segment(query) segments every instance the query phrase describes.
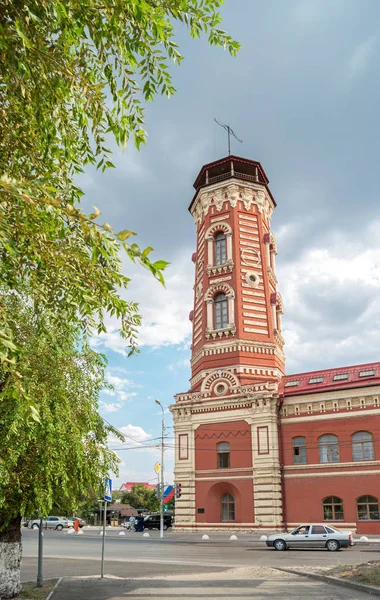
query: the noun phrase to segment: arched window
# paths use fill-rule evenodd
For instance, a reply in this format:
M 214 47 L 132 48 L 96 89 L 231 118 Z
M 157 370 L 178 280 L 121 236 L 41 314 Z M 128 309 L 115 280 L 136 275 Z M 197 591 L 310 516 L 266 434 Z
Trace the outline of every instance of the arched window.
M 227 256 L 226 235 L 222 232 L 218 232 L 214 237 L 214 264 L 217 265 L 225 264 L 227 261 Z
M 330 463 L 339 462 L 339 452 L 338 437 L 332 434 L 328 434 L 320 437 L 318 441 L 319 449 L 319 463 Z
M 294 464 L 307 464 L 306 453 L 306 442 L 305 437 L 296 437 L 292 439 L 293 449 L 293 460 Z
M 214 301 L 214 329 L 219 329 L 226 328 L 228 324 L 228 309 L 227 298 L 224 293 L 220 293 L 215 296 Z
M 221 521 L 235 521 L 235 508 L 234 497 L 230 494 L 224 494 L 221 499 Z
M 372 434 L 368 432 L 364 431 L 359 431 L 352 435 L 352 448 L 353 460 L 356 461 L 374 460 L 374 454 L 373 441 Z
M 357 499 L 357 504 L 358 520 L 379 520 L 379 505 L 377 497 L 365 495 L 367 496 L 362 496 Z
M 343 502 L 341 498 L 333 496 L 324 499 L 322 505 L 323 503 L 323 516 L 324 520 L 337 521 L 344 520 L 344 513 Z
M 217 444 L 217 468 L 229 468 L 230 466 L 230 444 L 226 442 L 222 442 L 222 443 Z

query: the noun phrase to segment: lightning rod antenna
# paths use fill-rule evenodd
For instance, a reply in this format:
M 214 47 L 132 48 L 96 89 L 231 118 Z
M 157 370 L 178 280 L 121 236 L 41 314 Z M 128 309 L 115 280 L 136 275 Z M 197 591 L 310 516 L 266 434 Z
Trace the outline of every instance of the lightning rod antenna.
M 214 117 L 214 121 L 221 127 L 227 131 L 228 137 L 228 155 L 232 154 L 231 153 L 231 142 L 230 140 L 232 134 L 234 138 L 241 143 L 243 141 L 239 138 L 237 136 L 230 126 L 226 124 L 220 122 L 215 118 Z

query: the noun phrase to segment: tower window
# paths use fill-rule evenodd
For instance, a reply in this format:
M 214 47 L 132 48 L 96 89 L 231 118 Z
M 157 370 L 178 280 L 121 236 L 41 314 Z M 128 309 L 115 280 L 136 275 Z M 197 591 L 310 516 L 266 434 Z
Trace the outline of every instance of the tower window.
M 224 293 L 220 293 L 215 296 L 214 301 L 214 329 L 222 329 L 227 327 L 228 323 L 228 309 L 227 298 Z
M 217 467 L 220 468 L 229 468 L 230 466 L 230 444 L 226 442 L 222 442 L 222 443 L 217 444 Z
M 215 252 L 215 265 L 220 265 L 226 263 L 227 259 L 226 237 L 223 232 L 219 232 L 214 236 Z
M 230 494 L 224 494 L 221 499 L 221 521 L 235 521 L 235 508 L 234 497 Z

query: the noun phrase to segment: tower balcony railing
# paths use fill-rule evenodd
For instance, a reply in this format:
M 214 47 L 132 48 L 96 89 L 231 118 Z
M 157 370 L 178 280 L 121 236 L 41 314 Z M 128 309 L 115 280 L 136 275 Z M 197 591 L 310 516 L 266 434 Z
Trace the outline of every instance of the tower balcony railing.
M 257 175 L 252 175 L 244 173 L 239 172 L 235 170 L 234 172 L 230 171 L 213 177 L 208 178 L 203 185 L 208 185 L 234 177 L 254 182 L 256 183 L 260 183 L 259 176 Z

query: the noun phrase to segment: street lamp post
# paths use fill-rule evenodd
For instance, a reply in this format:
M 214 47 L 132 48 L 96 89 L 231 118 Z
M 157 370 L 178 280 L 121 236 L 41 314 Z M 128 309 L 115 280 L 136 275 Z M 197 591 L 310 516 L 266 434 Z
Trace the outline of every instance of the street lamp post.
M 165 429 L 164 412 L 164 408 L 159 400 L 155 400 L 156 404 L 158 404 L 162 411 L 162 423 L 161 446 L 161 475 L 160 498 L 160 536 L 161 540 L 164 536 L 163 534 L 164 528 L 164 501 L 163 503 L 164 497 L 164 437 Z

